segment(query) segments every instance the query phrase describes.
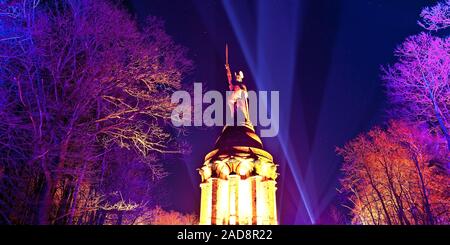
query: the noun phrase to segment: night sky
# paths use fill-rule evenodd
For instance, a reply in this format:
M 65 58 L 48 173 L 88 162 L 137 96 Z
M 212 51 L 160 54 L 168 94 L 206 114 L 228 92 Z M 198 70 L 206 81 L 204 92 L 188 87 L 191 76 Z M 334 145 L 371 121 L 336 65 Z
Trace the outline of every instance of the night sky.
M 335 148 L 374 126 L 382 124 L 385 120 L 386 100 L 380 76 L 380 66 L 394 62 L 393 49 L 409 35 L 419 33 L 420 27 L 416 24 L 423 6 L 433 5 L 436 1 L 415 0 L 403 1 L 381 0 L 326 1 L 310 0 L 289 1 L 269 0 L 239 1 L 173 0 L 131 0 L 124 3 L 142 24 L 146 16 L 153 15 L 165 20 L 167 33 L 189 50 L 189 57 L 195 62 L 195 70 L 186 80 L 191 83 L 201 81 L 206 89 L 225 91 L 227 87 L 224 65 L 225 59 L 224 48 L 226 41 L 229 46 L 229 62 L 232 70 L 243 70 L 249 90 L 280 90 L 280 131 L 278 137 L 262 139 L 266 150 L 272 154 L 279 167 L 277 202 L 281 224 L 293 224 L 330 223 L 330 207 L 335 206 L 341 160 L 335 153 Z M 199 212 L 200 194 L 200 177 L 196 169 L 202 165 L 205 154 L 212 150 L 221 128 L 193 128 L 186 139 L 192 144 L 192 153 L 177 161 L 167 159 L 167 165 L 171 174 L 165 181 L 167 208 L 185 212 Z

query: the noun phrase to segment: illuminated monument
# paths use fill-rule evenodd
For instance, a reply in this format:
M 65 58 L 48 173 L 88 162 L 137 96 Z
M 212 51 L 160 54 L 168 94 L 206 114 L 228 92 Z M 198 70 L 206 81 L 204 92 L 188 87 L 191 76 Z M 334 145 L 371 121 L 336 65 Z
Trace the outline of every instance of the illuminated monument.
M 228 99 L 228 104 L 231 114 L 238 119 L 237 126 L 226 125 L 216 142 L 214 150 L 206 155 L 204 164 L 199 170 L 202 179 L 201 192 L 200 225 L 232 225 L 236 224 L 273 225 L 278 224 L 276 204 L 276 166 L 271 155 L 263 149 L 262 141 L 256 133 L 249 119 L 248 100 L 247 90 L 242 81 L 244 73 L 235 74 L 237 80 L 233 82 L 228 62 L 228 55 L 226 55 L 226 67 L 229 87 L 232 92 Z M 243 118 L 240 124 L 238 118 Z

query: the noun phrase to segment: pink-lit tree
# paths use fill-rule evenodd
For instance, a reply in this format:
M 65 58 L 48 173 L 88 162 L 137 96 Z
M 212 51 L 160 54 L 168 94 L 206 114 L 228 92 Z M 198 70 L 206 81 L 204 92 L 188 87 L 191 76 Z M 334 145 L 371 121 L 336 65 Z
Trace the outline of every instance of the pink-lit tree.
M 183 149 L 171 134 L 167 124 L 173 105 L 169 102 L 172 91 L 181 87 L 183 77 L 192 69 L 192 63 L 186 56 L 186 50 L 177 44 L 165 33 L 162 21 L 155 18 L 149 18 L 144 28 L 139 28 L 136 21 L 121 7 L 108 1 L 96 0 L 31 1 L 0 1 L 0 154 L 2 164 L 0 178 L 0 222 L 49 224 L 82 223 L 99 224 L 106 213 L 128 211 L 139 208 L 143 199 L 150 200 L 153 183 L 166 175 L 161 165 L 155 159 L 166 153 L 181 153 Z M 124 199 L 117 199 L 113 193 L 120 193 Z M 123 185 L 126 180 L 137 186 Z
M 360 135 L 346 144 L 343 148 L 338 148 L 337 151 L 344 159 L 342 170 L 343 174 L 340 191 L 346 195 L 351 204 L 348 207 L 353 215 L 352 223 L 361 224 L 399 224 L 403 225 L 418 224 L 446 224 L 450 222 L 448 195 L 448 185 L 449 175 L 446 168 L 447 151 L 442 137 L 434 136 L 424 127 L 400 121 L 391 121 L 386 129 L 375 127 L 367 133 Z
M 450 150 L 450 136 L 449 132 L 450 108 L 450 37 L 441 37 L 424 32 L 410 37 L 409 37 L 395 50 L 395 54 L 398 60 L 394 65 L 383 68 L 383 78 L 386 83 L 387 90 L 390 101 L 393 106 L 391 113 L 394 117 L 400 117 L 405 118 L 414 122 L 424 122 L 428 124 L 433 132 L 440 134 L 445 138 Z M 429 31 L 436 31 L 449 27 L 450 19 L 450 0 L 438 4 L 433 7 L 424 9 L 421 14 L 422 20 L 418 23 Z

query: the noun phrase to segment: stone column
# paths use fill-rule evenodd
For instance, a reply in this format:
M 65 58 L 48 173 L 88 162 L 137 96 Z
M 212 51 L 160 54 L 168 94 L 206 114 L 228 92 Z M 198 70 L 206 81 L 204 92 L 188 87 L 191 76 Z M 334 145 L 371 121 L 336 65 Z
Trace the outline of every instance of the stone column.
M 200 186 L 201 190 L 200 217 L 199 224 L 202 225 L 209 225 L 211 224 L 212 214 L 212 190 L 211 179 L 208 179 L 207 182 L 201 183 Z

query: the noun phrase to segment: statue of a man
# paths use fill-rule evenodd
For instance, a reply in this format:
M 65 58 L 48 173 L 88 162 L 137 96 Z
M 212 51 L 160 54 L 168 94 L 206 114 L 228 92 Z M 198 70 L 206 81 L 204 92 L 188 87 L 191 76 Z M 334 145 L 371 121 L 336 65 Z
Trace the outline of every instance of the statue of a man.
M 236 112 L 238 121 L 237 122 L 238 126 L 249 126 L 251 125 L 250 121 L 248 103 L 247 98 L 248 100 L 248 95 L 247 88 L 243 82 L 244 75 L 241 70 L 237 75 L 235 72 L 235 80 L 233 81 L 229 64 L 228 63 L 228 48 L 226 45 L 226 62 L 225 66 L 227 73 L 228 82 L 229 86 L 229 90 L 233 92 L 230 95 L 227 99 L 227 103 L 231 113 L 233 119 Z

